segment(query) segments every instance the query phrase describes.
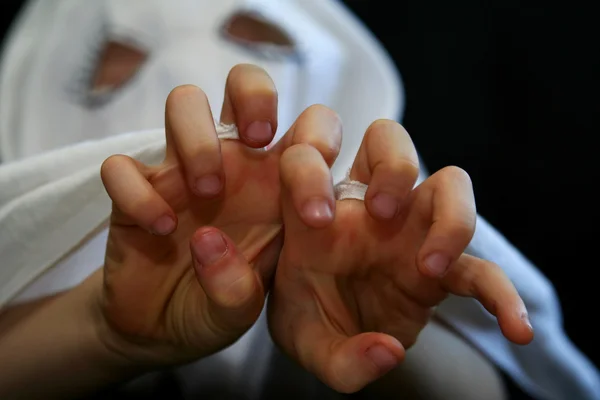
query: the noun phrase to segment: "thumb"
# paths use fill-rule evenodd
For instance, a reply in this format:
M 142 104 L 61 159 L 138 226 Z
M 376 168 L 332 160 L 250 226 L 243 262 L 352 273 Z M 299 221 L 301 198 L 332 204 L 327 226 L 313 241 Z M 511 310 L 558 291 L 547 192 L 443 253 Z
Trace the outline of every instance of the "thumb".
M 206 295 L 208 303 L 208 313 L 207 318 L 211 318 L 216 327 L 226 329 L 237 330 L 250 327 L 258 318 L 262 310 L 264 302 L 264 290 L 260 279 L 230 238 L 220 230 L 212 227 L 202 227 L 196 231 L 191 240 L 190 245 L 195 273 L 198 281 Z
M 386 334 L 374 332 L 368 332 L 349 337 L 338 333 L 334 333 L 323 324 L 299 324 L 302 333 L 298 332 L 295 338 L 296 356 L 300 364 L 333 389 L 343 393 L 353 393 L 363 388 L 396 367 L 404 358 L 405 352 L 403 346 L 393 337 Z

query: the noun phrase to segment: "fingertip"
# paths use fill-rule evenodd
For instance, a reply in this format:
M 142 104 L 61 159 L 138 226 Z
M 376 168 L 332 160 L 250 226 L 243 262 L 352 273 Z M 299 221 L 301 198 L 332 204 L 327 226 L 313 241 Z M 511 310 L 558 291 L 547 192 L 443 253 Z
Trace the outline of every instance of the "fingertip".
M 419 264 L 419 268 L 421 273 L 426 276 L 433 278 L 440 278 L 444 276 L 447 272 L 450 266 L 452 260 L 449 256 L 440 251 L 433 251 L 425 256 Z
M 254 148 L 261 148 L 266 146 L 271 143 L 274 137 L 275 133 L 273 129 L 272 125 L 270 121 L 252 121 L 241 133 L 241 137 L 247 146 Z
M 192 186 L 192 191 L 200 197 L 207 198 L 212 198 L 216 197 L 221 193 L 224 186 L 223 178 L 219 174 L 213 173 L 215 174 L 208 174 L 196 179 Z
M 309 106 L 306 110 L 304 110 L 280 142 L 278 151 L 284 151 L 289 147 L 295 146 L 301 144 L 306 144 L 311 146 L 317 150 L 321 155 L 328 167 L 331 167 L 337 158 L 340 152 L 342 144 L 342 122 L 340 116 L 334 111 L 324 105 L 317 104 Z
M 278 94 L 274 82 L 265 70 L 257 66 L 249 64 L 238 64 L 231 69 L 227 78 L 224 101 L 220 119 L 225 123 L 236 123 L 239 129 L 241 141 L 250 148 L 259 148 L 267 146 L 272 140 L 277 130 L 278 120 L 277 114 L 278 104 Z
M 370 332 L 351 337 L 340 349 L 333 364 L 334 370 L 329 378 L 332 382 L 332 387 L 336 390 L 343 393 L 353 393 L 362 389 L 367 385 L 380 378 L 398 366 L 404 360 L 405 350 L 401 343 L 393 337 L 382 333 Z
M 385 221 L 392 220 L 398 215 L 400 208 L 400 201 L 393 195 L 384 191 L 380 191 L 372 196 L 367 195 L 366 206 L 367 210 L 372 217 L 378 220 Z
M 335 197 L 331 173 L 325 161 L 319 151 L 310 145 L 302 143 L 292 146 L 285 150 L 280 159 L 280 176 L 284 189 L 282 202 L 284 218 L 288 226 L 295 225 L 291 222 L 298 220 L 304 225 L 314 228 L 322 228 L 327 226 L 333 221 L 335 213 Z
M 534 338 L 534 329 L 529 319 L 527 312 L 522 312 L 520 313 L 511 313 L 511 315 L 504 318 L 500 317 L 498 322 L 503 335 L 512 342 L 519 345 L 526 345 L 532 342 Z
M 190 244 L 191 244 L 191 249 L 197 263 L 197 268 L 200 270 L 211 266 L 216 263 L 228 253 L 229 247 L 227 242 L 219 230 L 209 227 L 204 227 L 197 230 L 192 237 Z
M 160 217 L 156 220 L 154 222 L 151 227 L 151 233 L 158 236 L 166 236 L 172 233 L 176 229 L 177 225 L 177 218 L 171 215 L 165 214 Z
M 194 262 L 194 268 L 198 280 L 209 298 L 220 308 L 235 310 L 254 303 L 255 298 L 261 291 L 257 276 L 244 258 L 236 248 L 234 243 L 221 231 L 212 227 L 202 227 L 195 232 L 190 241 L 190 246 Z
M 306 225 L 315 228 L 323 228 L 328 226 L 334 221 L 334 206 L 328 199 L 319 197 L 314 197 L 306 200 L 303 204 L 301 210 L 299 210 L 299 214 L 301 215 L 303 220 Z
M 397 367 L 404 358 L 404 349 L 399 341 L 392 337 L 387 337 L 383 340 L 379 340 L 367 348 L 365 354 L 367 358 L 375 367 L 377 371 L 378 378 L 386 374 L 393 369 Z

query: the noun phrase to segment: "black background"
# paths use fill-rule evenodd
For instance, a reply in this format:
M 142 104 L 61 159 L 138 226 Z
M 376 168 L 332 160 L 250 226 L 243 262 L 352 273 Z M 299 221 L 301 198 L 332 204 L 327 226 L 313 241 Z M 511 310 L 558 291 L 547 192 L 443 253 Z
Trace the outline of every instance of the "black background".
M 596 190 L 598 177 L 596 136 L 599 132 L 600 100 L 600 23 L 594 21 L 593 2 L 550 3 L 539 1 L 493 0 L 433 1 L 345 0 L 346 4 L 365 22 L 391 54 L 403 77 L 407 99 L 404 123 L 431 172 L 451 163 L 466 169 L 472 178 L 480 213 L 499 229 L 553 281 L 562 302 L 566 331 L 576 344 L 597 364 L 600 359 L 600 348 L 596 344 L 597 269 L 598 261 Z M 0 36 L 4 33 L 21 1 L 4 1 L 0 21 Z M 527 398 L 512 387 L 514 398 Z
M 468 171 L 472 178 L 479 212 L 494 225 L 550 278 L 557 290 L 563 307 L 566 331 L 576 345 L 598 365 L 600 354 L 596 324 L 597 304 L 598 231 L 597 186 L 599 178 L 597 137 L 599 133 L 600 101 L 600 24 L 592 11 L 593 3 L 500 0 L 496 1 L 415 1 L 345 0 L 346 4 L 366 23 L 391 54 L 404 80 L 407 104 L 404 123 L 431 172 L 447 165 L 457 165 Z

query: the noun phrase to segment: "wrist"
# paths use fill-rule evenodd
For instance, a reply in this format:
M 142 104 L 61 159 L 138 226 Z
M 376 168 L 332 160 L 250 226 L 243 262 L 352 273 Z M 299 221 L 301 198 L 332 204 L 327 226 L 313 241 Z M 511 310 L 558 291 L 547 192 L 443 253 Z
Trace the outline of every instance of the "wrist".
M 107 364 L 118 371 L 124 371 L 131 378 L 156 369 L 178 365 L 191 361 L 189 352 L 181 353 L 180 349 L 168 342 L 145 337 L 134 337 L 119 330 L 111 321 L 107 314 L 105 306 L 103 269 L 99 269 L 81 285 L 81 290 L 85 292 L 86 325 L 93 328 L 93 340 L 98 356 Z
M 82 321 L 88 329 L 90 348 L 94 351 L 94 356 L 100 363 L 117 372 L 118 375 L 127 375 L 130 379 L 152 369 L 154 364 L 140 356 L 141 349 L 145 347 L 127 338 L 112 326 L 107 318 L 103 307 L 104 301 L 103 270 L 99 269 L 84 282 L 79 289 L 82 291 L 82 302 L 84 310 Z
M 79 396 L 132 377 L 138 372 L 127 359 L 111 351 L 105 346 L 100 334 L 101 319 L 94 305 L 98 299 L 95 284 L 96 277 L 92 277 L 73 289 L 33 305 L 26 313 L 7 323 L 0 338 L 0 398 L 66 398 Z

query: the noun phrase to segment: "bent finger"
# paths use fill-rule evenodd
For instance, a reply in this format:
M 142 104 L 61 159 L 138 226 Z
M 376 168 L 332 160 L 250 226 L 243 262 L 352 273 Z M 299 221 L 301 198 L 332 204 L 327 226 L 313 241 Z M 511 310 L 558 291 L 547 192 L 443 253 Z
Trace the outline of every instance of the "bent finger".
M 191 239 L 190 244 L 195 274 L 209 301 L 209 316 L 213 321 L 215 325 L 223 329 L 248 327 L 255 322 L 261 312 L 264 301 L 264 290 L 260 279 L 231 239 L 221 231 L 212 227 L 204 227 L 197 230 Z
M 295 345 L 297 361 L 305 368 L 316 375 L 323 382 L 338 392 L 347 393 L 354 393 L 392 370 L 404 359 L 405 351 L 402 345 L 394 337 L 381 333 L 371 332 L 349 337 L 331 332 L 323 324 L 318 323 L 314 324 L 302 324 L 296 332 L 295 339 Z
M 425 219 L 431 221 L 431 225 L 417 256 L 417 261 L 420 272 L 427 276 L 434 277 L 439 277 L 444 275 L 453 262 L 459 258 L 470 242 L 474 234 L 477 216 L 473 191 L 471 182 L 467 173 L 458 167 L 448 167 L 439 171 L 421 184 L 415 191 L 415 195 L 419 197 L 419 211 Z
M 236 124 L 242 141 L 249 147 L 258 148 L 267 146 L 272 140 L 277 130 L 278 118 L 277 119 L 278 96 L 274 83 L 266 71 L 257 66 L 249 64 L 240 64 L 233 67 L 229 73 L 226 84 L 224 100 L 220 120 L 226 124 Z
M 315 228 L 325 227 L 333 221 L 335 210 L 335 202 L 332 178 L 329 168 L 322 156 L 315 148 L 307 144 L 298 144 L 287 149 L 283 154 L 280 160 L 280 175 L 285 192 L 283 196 L 284 208 L 284 220 L 286 224 L 293 224 L 294 215 L 288 215 L 292 213 L 298 216 L 305 225 Z M 289 199 L 293 203 L 293 212 L 286 203 Z
M 419 174 L 419 162 L 416 150 L 410 137 L 406 131 L 399 123 L 389 120 L 377 120 L 367 130 L 350 173 L 350 178 L 368 185 L 364 201 L 369 214 L 378 220 L 389 220 L 397 216 L 414 186 Z
M 206 94 L 198 87 L 190 85 L 176 87 L 169 95 L 166 104 L 165 120 L 167 143 L 167 162 L 178 160 L 183 164 L 189 187 L 196 195 L 209 198 L 219 195 L 223 187 L 225 178 L 223 172 L 220 142 L 217 135 L 211 110 Z
M 284 136 L 272 150 L 281 154 L 288 148 L 294 145 L 303 143 L 311 146 L 318 150 L 329 167 L 333 165 L 340 151 L 342 142 L 342 123 L 339 115 L 329 108 L 322 105 L 314 105 L 309 107 L 300 115 L 292 126 Z
M 105 160 L 101 168 L 101 177 L 108 194 L 112 200 L 117 212 L 113 213 L 114 223 L 125 225 L 137 225 L 157 235 L 167 235 L 176 229 L 177 217 L 173 210 L 152 186 L 143 172 L 144 166 L 130 157 L 123 155 L 114 155 Z
M 445 290 L 456 295 L 476 298 L 492 315 L 497 317 L 499 325 L 505 337 L 515 343 L 520 344 L 528 344 L 533 338 L 533 329 L 529 321 L 526 306 L 512 283 L 499 266 L 491 262 L 465 254 L 452 266 L 449 272 L 442 280 L 442 284 Z

